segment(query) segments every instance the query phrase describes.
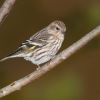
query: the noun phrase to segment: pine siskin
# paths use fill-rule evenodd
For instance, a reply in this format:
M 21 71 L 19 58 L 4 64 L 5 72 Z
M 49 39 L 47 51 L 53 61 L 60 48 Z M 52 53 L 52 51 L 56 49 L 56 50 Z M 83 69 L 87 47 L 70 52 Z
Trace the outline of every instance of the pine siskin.
M 6 57 L 0 60 L 2 61 L 6 60 L 6 59 L 18 57 L 22 57 L 26 60 L 30 61 L 34 64 L 39 66 L 39 65 L 44 63 L 48 61 L 54 57 L 60 48 L 64 39 L 64 34 L 66 30 L 66 28 L 65 24 L 61 21 L 55 21 L 51 23 L 46 27 L 32 36 L 28 41 L 27 39 L 25 43 L 21 43 L 23 44 L 15 51 Z

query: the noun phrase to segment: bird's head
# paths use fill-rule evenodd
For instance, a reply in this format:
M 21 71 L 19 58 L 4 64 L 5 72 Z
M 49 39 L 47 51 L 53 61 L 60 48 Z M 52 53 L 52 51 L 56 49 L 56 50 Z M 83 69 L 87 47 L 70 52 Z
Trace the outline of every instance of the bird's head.
M 54 21 L 48 25 L 47 29 L 50 34 L 64 34 L 66 32 L 66 28 L 65 24 L 61 21 L 57 21 L 59 20 L 55 21 Z

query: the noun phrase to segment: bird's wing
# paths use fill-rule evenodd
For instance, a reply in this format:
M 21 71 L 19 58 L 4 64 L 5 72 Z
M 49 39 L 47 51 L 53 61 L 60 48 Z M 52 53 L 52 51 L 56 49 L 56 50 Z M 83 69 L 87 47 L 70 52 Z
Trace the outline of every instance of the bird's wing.
M 36 33 L 32 36 L 31 36 L 29 40 L 26 40 L 26 42 L 22 43 L 22 46 L 27 46 L 29 48 L 34 46 L 39 47 L 41 47 L 47 44 L 48 43 L 47 39 L 48 41 L 49 36 L 46 30 L 47 29 L 44 29 Z
M 7 56 L 13 56 L 14 55 L 15 56 L 20 55 L 24 53 L 29 53 L 31 51 L 35 50 L 35 49 L 43 46 L 47 44 L 48 34 L 47 36 L 47 31 L 44 29 L 38 32 L 32 36 L 31 36 L 29 40 L 27 40 L 24 42 L 22 44 L 19 48 L 12 53 Z
M 34 42 L 35 41 L 41 43 L 49 42 L 47 41 L 51 35 L 49 34 L 48 33 L 47 28 L 45 28 L 43 29 L 32 36 L 31 36 L 29 40 L 33 41 Z

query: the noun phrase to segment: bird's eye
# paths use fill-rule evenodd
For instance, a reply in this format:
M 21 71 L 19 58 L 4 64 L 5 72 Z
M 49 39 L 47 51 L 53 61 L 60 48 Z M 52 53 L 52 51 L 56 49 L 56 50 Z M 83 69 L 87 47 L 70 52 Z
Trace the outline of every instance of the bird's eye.
M 58 27 L 56 27 L 56 30 L 60 30 L 60 28 Z

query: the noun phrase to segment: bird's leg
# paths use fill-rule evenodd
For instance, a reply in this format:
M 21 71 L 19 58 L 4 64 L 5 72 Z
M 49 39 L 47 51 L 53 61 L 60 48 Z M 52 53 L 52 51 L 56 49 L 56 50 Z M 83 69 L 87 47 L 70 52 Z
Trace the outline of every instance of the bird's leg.
M 42 67 L 39 65 L 38 65 L 37 66 L 36 70 L 38 70 Z

